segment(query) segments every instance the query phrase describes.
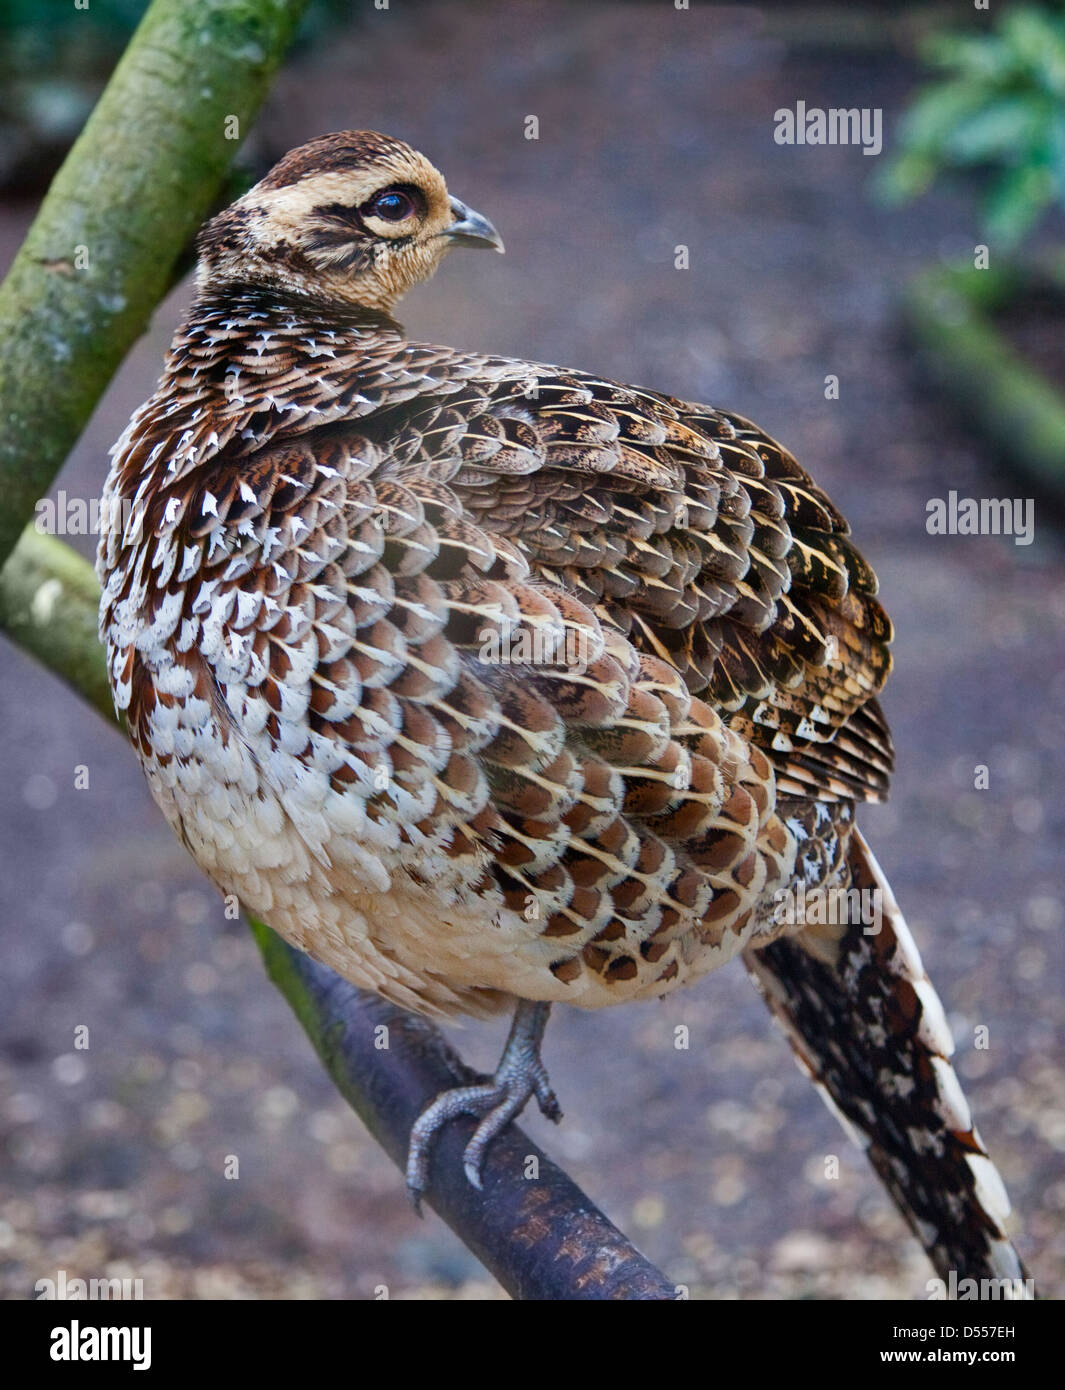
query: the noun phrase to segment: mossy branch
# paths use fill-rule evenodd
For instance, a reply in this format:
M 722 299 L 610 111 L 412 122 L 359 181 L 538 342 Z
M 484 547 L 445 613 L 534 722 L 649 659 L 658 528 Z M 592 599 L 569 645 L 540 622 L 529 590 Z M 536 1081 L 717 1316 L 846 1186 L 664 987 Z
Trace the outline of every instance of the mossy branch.
M 60 677 L 107 719 L 116 717 L 97 629 L 99 589 L 92 567 L 67 544 L 38 532 L 31 526 L 26 529 L 7 564 L 0 571 L 0 627 L 12 640 Z
M 8 558 L 38 499 L 45 495 L 110 379 L 168 287 L 172 268 L 205 214 L 291 40 L 307 0 L 153 0 L 88 123 L 56 177 L 0 291 L 0 488 L 0 565 Z

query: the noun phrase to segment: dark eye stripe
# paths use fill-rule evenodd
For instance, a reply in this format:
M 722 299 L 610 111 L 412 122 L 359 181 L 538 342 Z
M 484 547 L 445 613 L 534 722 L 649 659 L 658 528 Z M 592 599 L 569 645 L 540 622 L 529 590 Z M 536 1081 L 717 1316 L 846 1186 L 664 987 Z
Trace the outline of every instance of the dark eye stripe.
M 334 203 L 320 205 L 314 208 L 312 216 L 316 220 L 323 223 L 330 224 L 349 231 L 360 232 L 366 235 L 370 235 L 363 223 L 359 208 L 348 205 Z
M 386 195 L 402 194 L 414 205 L 414 211 L 424 213 L 426 205 L 422 191 L 413 185 L 393 185 L 381 190 L 359 206 L 346 205 L 341 203 L 321 204 L 314 208 L 312 216 L 317 227 L 307 244 L 311 249 L 325 249 L 352 243 L 363 243 L 368 255 L 371 243 L 386 244 L 394 249 L 409 245 L 413 239 L 412 233 L 385 236 L 378 230 L 372 230 L 365 224 L 364 217 L 380 217 L 379 213 L 374 211 L 374 203 Z M 412 217 L 409 213 L 391 224 L 398 229 Z

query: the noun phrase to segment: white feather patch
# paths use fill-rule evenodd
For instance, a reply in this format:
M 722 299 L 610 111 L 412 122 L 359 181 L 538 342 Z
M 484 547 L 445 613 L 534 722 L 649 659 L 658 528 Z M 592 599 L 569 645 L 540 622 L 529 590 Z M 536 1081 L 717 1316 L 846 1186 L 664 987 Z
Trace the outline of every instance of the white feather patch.
M 1002 1179 L 997 1169 L 990 1159 L 984 1155 L 968 1154 L 965 1159 L 974 1175 L 976 1197 L 987 1214 L 1000 1225 L 1004 1224 L 1010 1214 L 1010 1202 Z
M 936 1077 L 938 1093 L 936 1109 L 943 1121 L 949 1129 L 956 1132 L 966 1133 L 972 1128 L 972 1118 L 970 1108 L 953 1067 L 950 1062 L 939 1056 L 934 1055 L 929 1059 Z

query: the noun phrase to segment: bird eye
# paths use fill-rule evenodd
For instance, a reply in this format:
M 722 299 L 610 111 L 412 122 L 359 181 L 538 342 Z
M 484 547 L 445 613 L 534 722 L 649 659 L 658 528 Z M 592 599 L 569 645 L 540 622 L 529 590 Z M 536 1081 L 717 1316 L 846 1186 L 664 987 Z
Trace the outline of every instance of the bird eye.
M 413 198 L 401 189 L 386 189 L 371 199 L 365 210 L 368 214 L 388 222 L 399 222 L 413 215 L 416 210 Z

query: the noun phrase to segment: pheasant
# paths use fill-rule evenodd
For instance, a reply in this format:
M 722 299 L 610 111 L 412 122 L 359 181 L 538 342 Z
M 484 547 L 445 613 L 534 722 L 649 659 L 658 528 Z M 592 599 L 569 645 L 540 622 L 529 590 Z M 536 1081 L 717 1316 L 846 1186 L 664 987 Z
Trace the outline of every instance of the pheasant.
M 494 1078 L 438 1096 L 413 1127 L 406 1180 L 416 1199 L 428 1186 L 433 1135 L 459 1113 L 478 1119 L 464 1167 L 477 1187 L 488 1144 L 534 1095 L 545 1115 L 560 1116 L 539 1047 L 552 1003 L 591 1009 L 665 995 L 740 955 L 814 1081 L 862 1145 L 942 1276 L 1021 1279 L 1024 1270 L 1003 1226 L 1010 1206 L 949 1061 L 954 1045 L 941 1007 L 886 880 L 855 824 L 855 805 L 884 797 L 893 763 L 890 736 L 876 698 L 889 672 L 891 628 L 844 518 L 786 450 L 743 417 L 576 370 L 409 341 L 392 311 L 457 245 L 504 250 L 495 227 L 452 195 L 429 160 L 398 140 L 366 130 L 328 135 L 294 150 L 199 234 L 198 294 L 170 349 L 160 381 L 112 450 L 98 563 L 110 684 L 157 804 L 206 875 L 291 942 L 356 984 L 437 1020 L 514 1010 L 510 1035 Z

